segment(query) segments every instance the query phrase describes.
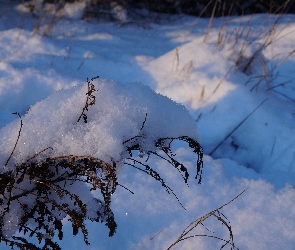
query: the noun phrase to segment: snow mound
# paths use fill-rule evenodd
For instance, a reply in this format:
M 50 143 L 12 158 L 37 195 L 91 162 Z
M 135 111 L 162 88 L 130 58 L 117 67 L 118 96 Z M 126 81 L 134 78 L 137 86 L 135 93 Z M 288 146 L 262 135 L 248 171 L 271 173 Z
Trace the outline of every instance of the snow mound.
M 69 155 L 84 156 L 91 156 L 109 162 L 115 162 L 120 163 L 128 155 L 124 142 L 136 137 L 142 152 L 155 150 L 155 141 L 159 138 L 173 138 L 181 136 L 187 136 L 196 140 L 196 124 L 185 107 L 164 96 L 157 94 L 148 87 L 138 83 L 121 84 L 110 80 L 100 80 L 94 79 L 93 84 L 95 91 L 91 94 L 95 100 L 95 105 L 84 106 L 89 98 L 89 82 L 67 89 L 56 92 L 44 100 L 31 107 L 27 113 L 22 119 L 23 124 L 17 145 L 9 163 L 6 162 L 14 147 L 20 130 L 20 120 L 17 119 L 0 130 L 0 166 L 4 166 L 8 170 L 15 164 L 20 164 L 36 154 L 36 160 L 46 157 L 52 157 Z M 82 114 L 87 117 L 87 123 L 78 117 Z

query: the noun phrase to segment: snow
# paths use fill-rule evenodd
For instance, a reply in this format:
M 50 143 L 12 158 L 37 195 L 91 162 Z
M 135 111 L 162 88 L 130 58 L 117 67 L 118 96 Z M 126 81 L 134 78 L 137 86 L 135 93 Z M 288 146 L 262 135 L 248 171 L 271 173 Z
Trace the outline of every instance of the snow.
M 128 157 L 129 153 L 126 149 L 128 143 L 123 143 L 135 137 L 143 153 L 149 151 L 155 151 L 155 141 L 160 138 L 177 138 L 183 136 L 187 136 L 193 139 L 197 138 L 196 126 L 195 122 L 185 107 L 174 102 L 168 98 L 156 93 L 146 86 L 139 83 L 120 84 L 109 80 L 92 80 L 94 88 L 91 98 L 95 100 L 95 105 L 89 105 L 86 112 L 87 120 L 86 124 L 78 122 L 86 102 L 89 89 L 88 83 L 56 92 L 46 99 L 35 104 L 22 119 L 23 125 L 18 143 L 13 155 L 11 165 L 19 165 L 34 155 L 49 147 L 54 148 L 43 153 L 42 158 L 63 156 L 67 155 L 90 156 L 109 162 L 120 162 Z M 0 130 L 1 145 L 0 156 L 0 166 L 4 166 L 14 146 L 20 127 L 19 121 L 16 120 Z M 6 172 L 10 169 L 9 165 L 5 166 Z
M 113 23 L 84 22 L 78 19 L 82 7 L 68 5 L 65 9 L 69 19 L 62 19 L 49 29 L 46 23 L 38 29 L 31 28 L 37 22 L 28 12 L 19 12 L 20 8 L 8 7 L 0 21 L 0 167 L 4 165 L 16 140 L 21 121 L 13 112 L 22 114 L 23 126 L 20 139 L 12 160 L 18 164 L 29 156 L 49 146 L 56 150 L 44 152 L 55 155 L 73 153 L 122 159 L 121 141 L 145 131 L 150 135 L 167 137 L 185 134 L 198 139 L 205 152 L 202 185 L 194 180 L 196 157 L 186 145 L 179 143 L 174 145 L 177 157 L 187 166 L 191 175 L 187 186 L 176 170 L 168 166 L 167 162 L 151 157 L 152 164 L 178 196 L 186 211 L 182 208 L 173 195 L 169 195 L 158 182 L 134 169 L 124 165 L 119 174 L 119 183 L 132 190 L 134 195 L 120 187 L 113 196 L 112 206 L 118 226 L 117 233 L 109 239 L 107 229 L 103 224 L 88 222 L 90 247 L 85 246 L 81 233 L 73 238 L 70 223 L 65 219 L 66 236 L 63 241 L 57 240 L 63 249 L 166 249 L 174 242 L 189 223 L 224 204 L 246 189 L 242 195 L 222 209 L 222 213 L 227 217 L 233 230 L 235 245 L 240 249 L 295 249 L 295 203 L 294 76 L 294 15 L 271 16 L 266 14 L 223 19 L 214 19 L 205 43 L 204 35 L 208 29 L 209 19 L 196 19 L 186 16 L 170 17 L 158 24 L 150 23 L 148 30 L 135 23 L 123 26 Z M 87 128 L 76 122 L 85 103 L 87 85 L 84 80 L 96 76 L 96 104 L 89 107 Z M 176 245 L 174 249 L 218 249 L 224 244 L 216 239 L 203 237 L 194 237 Z M 195 232 L 228 239 L 228 233 L 216 220 L 210 219 Z M 13 233 L 17 217 L 7 218 L 7 235 Z M 245 63 L 253 56 L 253 61 L 245 71 Z M 141 132 L 141 128 L 146 115 L 146 122 Z M 3 244 L 0 249 L 11 249 Z M 27 21 L 18 24 L 18 19 Z M 220 142 L 219 148 L 212 152 Z

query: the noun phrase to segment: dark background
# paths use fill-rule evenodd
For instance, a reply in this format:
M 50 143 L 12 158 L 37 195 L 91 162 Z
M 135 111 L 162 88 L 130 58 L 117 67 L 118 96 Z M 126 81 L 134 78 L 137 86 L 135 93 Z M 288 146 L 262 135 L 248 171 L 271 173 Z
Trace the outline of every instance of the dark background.
M 115 1 L 111 0 L 88 0 L 86 5 L 90 8 L 94 6 L 107 9 L 112 7 L 117 4 L 127 9 L 130 8 L 144 8 L 150 11 L 165 13 L 183 13 L 198 16 L 209 17 L 212 15 L 216 16 L 239 15 L 258 13 L 295 13 L 295 0 L 286 1 L 282 0 L 250 0 L 246 1 L 242 0 L 203 0 L 119 0 Z M 82 1 L 86 0 L 44 0 L 44 2 L 63 4 L 67 2 Z

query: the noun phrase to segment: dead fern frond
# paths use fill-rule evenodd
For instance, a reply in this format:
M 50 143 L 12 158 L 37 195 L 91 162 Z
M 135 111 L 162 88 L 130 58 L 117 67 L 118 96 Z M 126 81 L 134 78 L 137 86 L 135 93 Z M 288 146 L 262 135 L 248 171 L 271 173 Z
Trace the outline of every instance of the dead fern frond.
M 72 223 L 74 236 L 81 229 L 86 244 L 89 244 L 88 239 L 88 232 L 84 222 L 88 219 L 95 221 L 105 221 L 109 229 L 109 237 L 115 233 L 117 225 L 115 222 L 113 213 L 111 209 L 111 195 L 115 192 L 117 184 L 116 168 L 115 164 L 111 165 L 95 158 L 86 156 L 59 156 L 61 157 L 47 158 L 43 163 L 38 163 L 31 160 L 16 167 L 15 173 L 11 173 L 0 174 L 0 182 L 1 184 L 0 193 L 7 201 L 5 207 L 3 199 L 1 205 L 5 208 L 2 214 L 2 218 L 10 212 L 10 208 L 13 204 L 18 203 L 24 208 L 24 212 L 20 218 L 19 230 L 25 234 L 29 232 L 29 237 L 35 236 L 40 239 L 39 243 L 48 235 L 54 236 L 54 231 L 58 229 L 59 238 L 62 239 L 62 227 L 56 228 L 51 227 L 49 221 L 55 221 L 55 225 L 62 225 L 60 215 L 68 215 Z M 93 198 L 97 204 L 97 216 L 89 218 L 87 214 L 87 204 L 83 203 L 79 196 L 71 191 L 69 187 L 76 182 L 88 184 L 89 190 L 100 190 L 104 201 Z M 29 224 L 33 219 L 38 226 L 34 230 L 30 229 Z M 47 239 L 44 243 L 44 247 L 54 244 L 51 240 Z M 31 204 L 25 200 L 34 200 Z M 0 233 L 4 225 L 2 220 Z M 2 241 L 9 242 L 3 238 Z M 9 239 L 10 244 L 13 239 Z M 22 244 L 18 242 L 16 245 Z
M 175 155 L 171 149 L 171 145 L 173 142 L 178 140 L 186 142 L 191 149 L 193 149 L 193 152 L 198 155 L 196 170 L 196 174 L 195 179 L 197 179 L 200 185 L 202 179 L 203 159 L 203 150 L 199 143 L 193 139 L 189 137 L 185 136 L 173 138 L 161 138 L 156 141 L 155 144 L 157 151 L 149 151 L 145 152 L 148 158 L 142 161 L 134 157 L 132 151 L 136 151 L 141 152 L 140 146 L 137 140 L 144 137 L 140 135 L 132 138 L 124 142 L 126 144 L 126 150 L 129 152 L 130 158 L 127 158 L 124 164 L 132 167 L 145 173 L 153 178 L 160 183 L 165 188 L 167 192 L 173 194 L 181 206 L 185 209 L 180 200 L 173 190 L 169 187 L 159 173 L 152 168 L 147 164 L 150 156 L 153 155 L 168 162 L 172 166 L 180 173 L 183 178 L 184 182 L 188 183 L 189 173 L 186 167 L 181 163 L 175 159 Z

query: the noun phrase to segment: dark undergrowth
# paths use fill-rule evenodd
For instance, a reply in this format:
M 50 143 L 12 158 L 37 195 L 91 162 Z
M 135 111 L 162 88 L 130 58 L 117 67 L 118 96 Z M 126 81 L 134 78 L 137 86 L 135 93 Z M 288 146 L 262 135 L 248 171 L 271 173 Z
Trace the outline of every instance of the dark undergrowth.
M 91 9 L 95 12 L 97 12 L 92 14 L 98 15 L 108 10 L 112 10 L 115 6 L 119 6 L 131 12 L 137 9 L 145 9 L 149 11 L 173 14 L 178 14 L 180 13 L 198 16 L 209 17 L 213 14 L 215 16 L 241 15 L 259 13 L 279 13 L 283 11 L 287 13 L 295 13 L 295 5 L 294 1 L 272 0 L 264 1 L 266 0 L 249 0 L 245 1 L 241 0 L 212 0 L 208 1 L 204 0 L 184 0 L 180 1 L 176 0 L 118 0 L 115 1 L 111 0 L 91 0 L 87 1 L 83 0 L 43 0 L 44 5 L 47 3 L 52 4 L 56 4 L 57 8 L 62 8 L 66 3 L 81 2 L 85 2 L 89 13 Z M 33 0 L 22 1 L 26 4 L 30 4 L 32 11 L 36 2 Z

